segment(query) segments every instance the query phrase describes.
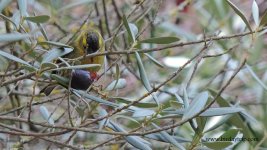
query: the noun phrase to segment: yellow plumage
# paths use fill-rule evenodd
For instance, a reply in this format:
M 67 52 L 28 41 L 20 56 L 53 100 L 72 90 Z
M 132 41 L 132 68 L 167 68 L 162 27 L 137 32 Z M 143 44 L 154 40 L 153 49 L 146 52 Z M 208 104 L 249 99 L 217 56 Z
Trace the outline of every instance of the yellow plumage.
M 72 59 L 79 58 L 77 57 L 85 56 L 89 54 L 95 53 L 104 52 L 105 48 L 104 40 L 103 39 L 101 35 L 97 30 L 93 29 L 82 29 L 80 33 L 70 45 L 74 47 L 74 51 L 69 54 L 64 57 L 66 57 Z M 79 62 L 81 64 L 99 64 L 102 66 L 104 62 L 104 56 L 95 56 L 97 57 L 85 58 L 87 57 L 82 58 Z M 102 67 L 97 67 L 99 68 L 89 68 L 86 70 L 96 72 Z

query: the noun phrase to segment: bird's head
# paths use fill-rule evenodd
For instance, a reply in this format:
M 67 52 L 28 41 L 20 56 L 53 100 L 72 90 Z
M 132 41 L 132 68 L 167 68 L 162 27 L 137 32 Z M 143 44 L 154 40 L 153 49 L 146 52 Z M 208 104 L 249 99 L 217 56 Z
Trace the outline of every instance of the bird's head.
M 91 54 L 97 52 L 100 48 L 100 36 L 98 32 L 94 31 L 88 31 L 85 36 L 86 36 L 86 40 L 84 44 L 84 48 L 86 52 L 86 54 Z

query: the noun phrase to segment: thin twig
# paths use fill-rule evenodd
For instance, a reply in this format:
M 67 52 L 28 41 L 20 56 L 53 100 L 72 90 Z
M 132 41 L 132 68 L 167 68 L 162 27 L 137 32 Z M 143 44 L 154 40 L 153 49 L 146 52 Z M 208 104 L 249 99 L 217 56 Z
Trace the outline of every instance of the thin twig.
M 109 38 L 111 36 L 111 32 L 109 28 L 109 20 L 107 15 L 107 11 L 106 4 L 105 0 L 102 0 L 103 6 L 103 8 L 105 20 L 106 27 L 108 34 Z
M 98 24 L 101 35 L 104 36 L 103 25 L 102 24 L 102 20 L 103 19 L 99 18 L 99 23 Z M 100 15 L 97 2 L 96 1 L 95 5 L 94 5 L 97 17 L 100 17 Z
M 71 145 L 63 143 L 64 142 L 59 142 L 59 141 L 48 138 L 42 137 L 40 137 L 38 138 L 52 143 L 55 144 L 65 147 L 67 147 L 75 150 L 79 150 L 82 149 L 76 146 Z

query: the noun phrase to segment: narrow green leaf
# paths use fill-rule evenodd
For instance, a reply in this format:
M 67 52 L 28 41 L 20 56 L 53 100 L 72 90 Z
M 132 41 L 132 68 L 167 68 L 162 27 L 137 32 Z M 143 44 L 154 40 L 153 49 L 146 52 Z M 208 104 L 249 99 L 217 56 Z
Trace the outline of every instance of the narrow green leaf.
M 64 10 L 72 8 L 80 5 L 84 5 L 96 2 L 96 0 L 78 0 L 80 1 L 76 1 L 72 3 L 70 3 L 59 9 L 59 12 Z
M 267 23 L 267 9 L 261 18 L 260 22 L 260 26 L 265 26 Z
M 228 122 L 233 125 L 237 127 L 238 128 L 242 129 L 241 131 L 244 135 L 245 138 L 252 138 L 254 137 L 251 130 L 250 129 L 247 124 L 246 121 L 245 121 L 241 118 L 239 114 L 233 114 L 231 118 L 230 118 Z M 216 100 L 216 101 L 219 105 L 221 107 L 231 107 L 230 103 L 223 98 L 224 97 L 219 96 Z M 213 91 L 214 90 L 209 90 L 211 94 L 213 97 L 217 95 L 217 92 Z
M 147 91 L 151 91 L 152 89 L 151 85 L 150 84 L 145 70 L 140 56 L 138 52 L 135 52 L 135 54 L 136 58 L 139 71 L 141 80 L 143 84 L 147 90 Z M 153 98 L 158 105 L 159 103 L 159 101 L 157 97 L 153 92 L 152 94 Z
M 33 72 L 38 70 L 38 69 L 32 66 L 24 65 L 21 66 L 21 67 L 26 70 L 30 72 Z
M 55 124 L 53 118 L 51 117 L 51 113 L 49 113 L 48 109 L 44 106 L 40 106 L 39 109 L 42 116 L 50 125 L 54 125 Z
M 150 109 L 146 109 L 136 108 L 134 110 L 134 114 L 133 112 L 132 117 L 137 117 L 135 118 L 142 117 L 140 118 L 145 117 L 151 117 L 154 113 L 155 115 L 155 111 Z
M 37 44 L 42 45 L 49 45 L 61 47 L 74 48 L 68 45 L 66 45 L 62 43 L 51 41 L 43 41 L 45 42 L 40 42 Z
M 134 106 L 142 108 L 150 108 L 157 107 L 157 104 L 153 103 L 147 103 L 139 102 L 139 103 L 132 105 Z M 113 97 L 117 102 L 122 103 L 128 104 L 132 102 L 132 100 L 122 97 Z
M 154 38 L 146 39 L 138 42 L 143 43 L 147 43 L 162 44 L 168 44 L 179 41 L 180 39 L 177 37 L 156 37 Z
M 145 87 L 148 91 L 152 90 L 152 88 L 149 82 L 145 69 L 140 56 L 138 52 L 135 52 L 135 54 L 136 58 L 139 71 L 141 80 Z
M 177 109 L 181 109 L 183 107 L 183 103 L 180 103 L 176 101 L 171 100 L 169 103 L 170 103 L 171 107 Z
M 165 115 L 161 117 L 158 117 L 154 120 L 161 119 L 168 119 L 173 118 L 174 119 L 181 118 L 179 117 L 183 115 L 170 114 L 172 115 L 165 114 L 167 115 Z
M 220 119 L 216 124 L 212 124 L 214 125 L 210 127 L 204 131 L 206 133 L 212 131 L 226 123 L 232 116 L 233 115 L 226 115 L 221 118 Z
M 28 20 L 35 23 L 43 23 L 47 22 L 50 18 L 50 16 L 46 15 L 41 15 L 39 16 L 25 17 L 25 20 Z
M 187 109 L 186 109 L 184 114 L 182 120 L 185 120 L 192 117 L 201 111 L 205 106 L 208 99 L 208 92 L 203 92 L 199 94 L 193 99 L 193 100 Z
M 120 77 L 120 71 L 119 66 L 120 65 L 116 64 L 116 79 L 117 81 Z
M 0 55 L 6 58 L 14 61 L 25 65 L 33 67 L 29 64 L 29 63 L 15 56 L 5 52 L 1 50 L 0 51 Z
M 163 137 L 162 136 L 162 135 L 158 133 L 155 133 L 151 134 L 145 135 L 145 137 L 151 139 L 164 142 L 169 142 Z M 192 141 L 182 137 L 179 137 L 176 135 L 174 136 L 172 136 L 176 141 L 180 143 L 185 142 L 190 142 Z
M 50 5 L 53 9 L 54 10 L 59 10 L 57 9 L 62 8 L 60 7 L 64 5 L 64 1 L 59 1 L 55 0 L 57 1 L 51 0 L 50 1 Z
M 136 25 L 132 23 L 129 23 L 129 27 L 134 38 L 135 38 L 138 33 L 138 29 Z
M 61 86 L 62 84 L 62 86 L 67 88 L 69 84 L 69 79 L 56 74 L 52 74 L 51 73 L 50 78 L 56 80 Z
M 150 55 L 148 53 L 144 53 L 153 63 L 162 68 L 164 68 L 164 65 L 163 65 L 158 61 Z
M 64 70 L 77 69 L 92 68 L 98 68 L 102 66 L 99 64 L 86 64 L 84 65 L 79 65 L 71 66 L 63 67 L 52 69 L 51 68 L 52 72 L 54 70 L 58 70 L 56 71 L 60 70 Z
M 239 10 L 239 8 L 234 5 L 230 0 L 225 1 L 227 2 L 236 13 L 237 15 L 241 17 L 241 18 L 244 22 L 250 31 L 252 32 L 252 29 L 248 21 L 245 16 L 242 12 L 243 11 Z
M 22 40 L 26 38 L 29 38 L 30 36 L 30 34 L 26 34 L 16 33 L 10 33 L 8 34 L 0 34 L 0 42 L 10 42 Z
M 176 99 L 177 103 L 183 104 L 184 106 L 184 101 L 180 96 L 179 94 L 175 93 L 174 94 L 174 95 Z
M 219 17 L 223 17 L 227 15 L 226 12 L 227 11 L 225 7 L 223 6 L 225 6 L 224 1 L 218 1 L 214 0 L 216 1 L 210 1 L 215 4 L 215 7 L 218 12 L 218 14 L 221 16 Z
M 120 85 L 118 87 L 117 85 L 119 81 L 120 75 L 120 70 L 118 64 L 116 64 L 116 77 L 115 81 L 114 81 L 107 86 L 106 90 L 109 91 L 116 89 L 124 88 L 126 85 L 126 80 L 125 79 L 121 79 L 120 81 Z
M 153 93 L 151 94 L 153 98 L 157 105 L 159 105 L 159 100 L 156 94 L 157 93 Z
M 65 55 L 71 52 L 72 51 L 74 50 L 71 48 L 56 48 L 54 49 L 49 51 L 45 54 L 44 54 L 43 58 L 42 63 L 46 62 L 50 62 L 57 58 Z
M 240 114 L 243 118 L 246 118 L 244 119 L 252 125 L 255 124 L 255 125 L 260 123 L 256 120 L 256 118 L 250 114 L 245 110 L 243 111 L 241 111 Z
M 196 119 L 197 129 L 197 133 L 199 136 L 199 133 L 203 133 L 203 131 L 206 125 L 207 121 L 207 117 L 197 117 Z M 196 141 L 197 143 L 199 142 L 197 141 Z
M 215 142 L 203 142 L 204 145 L 211 149 L 215 150 L 219 150 L 224 149 L 229 146 L 232 145 L 232 142 L 228 141 L 217 141 Z
M 209 108 L 204 112 L 199 115 L 199 116 L 206 117 L 219 116 L 232 114 L 236 113 L 240 113 L 245 110 L 246 109 L 244 109 L 240 107 L 222 107 L 218 108 Z M 164 112 L 167 112 L 169 114 L 184 115 L 187 111 L 187 109 L 181 109 L 183 108 L 176 110 L 166 110 L 165 108 Z
M 238 129 L 230 129 L 228 130 L 218 138 L 210 138 L 209 142 L 203 142 L 204 145 L 210 148 L 215 149 L 223 149 L 233 144 L 234 139 L 237 135 L 240 130 Z M 210 142 L 213 141 L 215 142 Z
M 52 69 L 58 68 L 58 65 L 54 63 L 48 62 L 46 63 L 42 63 L 41 66 L 42 71 L 43 70 L 47 68 Z
M 224 141 L 228 140 L 233 141 L 230 139 L 234 139 L 237 135 L 240 130 L 238 129 L 230 129 L 228 130 L 221 135 L 218 139 L 217 141 Z
M 21 16 L 26 17 L 27 15 L 27 0 L 17 0 L 19 8 L 19 10 L 21 14 Z
M 43 24 L 37 23 L 37 25 L 40 29 L 41 32 L 45 39 L 46 40 L 48 41 L 48 37 L 44 28 L 42 25 Z M 54 42 L 53 41 L 53 43 L 54 43 Z M 64 46 L 63 45 L 63 47 L 64 47 Z
M 135 119 L 131 117 L 123 115 L 115 115 L 117 116 L 113 118 L 119 119 L 117 118 L 126 119 L 130 121 L 130 123 L 133 123 L 137 125 L 138 126 L 142 125 Z
M 257 26 L 259 25 L 259 9 L 256 1 L 254 0 L 253 0 L 252 9 L 252 14 L 254 21 Z
M 122 17 L 123 23 L 128 33 L 129 37 L 131 41 L 131 42 L 135 42 L 135 38 L 132 31 L 131 32 L 131 27 L 130 29 L 128 21 L 125 15 L 123 15 L 123 19 Z
M 126 141 L 133 146 L 139 149 L 144 150 L 153 150 L 149 147 L 150 143 L 141 138 L 137 136 L 125 136 Z M 115 131 L 119 132 L 123 132 L 127 133 L 127 131 L 126 131 L 119 125 L 111 121 L 110 121 L 108 125 L 109 127 Z
M 115 103 L 111 102 L 108 101 L 92 95 L 87 94 L 85 91 L 82 91 L 73 89 L 74 95 L 75 93 L 78 97 L 82 97 L 86 99 L 85 100 L 89 101 L 93 100 L 91 101 L 95 101 L 99 103 L 100 103 L 113 107 L 119 107 L 119 105 Z
M 187 88 L 183 87 L 183 99 L 184 107 L 186 110 L 189 106 L 189 101 L 186 89 Z
M 18 11 L 14 12 L 14 13 L 11 19 L 14 23 L 17 29 L 20 27 L 21 19 L 22 19 L 21 15 L 19 11 Z
M 177 147 L 177 148 L 181 150 L 185 150 L 185 148 L 180 144 L 171 136 L 165 131 L 160 131 L 161 136 L 167 141 Z M 157 129 L 162 129 L 160 127 L 153 123 L 151 124 Z
M 80 118 L 83 118 L 85 111 L 86 108 L 78 106 L 76 106 L 75 109 L 78 114 Z M 103 120 L 102 119 L 102 121 L 103 121 Z
M 104 119 L 98 122 L 99 126 L 99 130 L 103 129 L 103 127 L 107 125 L 109 123 L 109 119 L 107 118 L 105 119 Z M 105 109 L 98 109 L 98 112 L 100 117 L 103 117 L 109 114 L 107 112 Z
M 260 79 L 248 64 L 245 64 L 245 65 L 247 69 L 251 75 L 264 89 L 265 90 L 267 90 L 267 85 L 266 87 L 265 83 L 263 83 Z
M 121 89 L 125 87 L 126 87 L 127 83 L 125 79 L 121 78 L 120 79 L 112 81 L 106 88 L 105 90 L 107 91 L 111 91 L 117 89 Z
M 245 110 L 243 108 L 229 107 L 222 107 L 220 108 L 210 108 L 208 109 L 204 112 L 199 115 L 201 116 L 210 117 L 214 116 L 218 116 L 230 114 L 237 113 Z
M 7 69 L 8 65 L 8 62 L 6 58 L 1 56 L 0 54 L 0 72 L 1 72 Z

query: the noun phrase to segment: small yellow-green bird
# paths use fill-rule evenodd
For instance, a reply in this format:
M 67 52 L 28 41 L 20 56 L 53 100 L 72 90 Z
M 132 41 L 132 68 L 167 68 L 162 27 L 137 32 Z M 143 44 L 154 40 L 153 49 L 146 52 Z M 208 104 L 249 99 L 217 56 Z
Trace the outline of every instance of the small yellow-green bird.
M 75 49 L 70 53 L 63 57 L 74 59 L 83 56 L 84 56 L 80 61 L 79 60 L 80 64 L 100 64 L 100 66 L 104 65 L 104 56 L 97 56 L 89 58 L 85 57 L 86 55 L 95 53 L 104 52 L 105 48 L 104 40 L 103 39 L 101 35 L 97 30 L 88 28 L 83 29 L 82 27 L 82 29 L 78 35 L 70 45 Z M 97 72 L 101 67 L 97 67 L 99 68 L 95 68 L 79 69 L 73 70 L 72 73 L 71 87 L 77 89 L 86 90 L 97 77 Z
M 73 59 L 90 54 L 95 53 L 104 52 L 105 48 L 104 40 L 103 39 L 101 35 L 97 30 L 93 29 L 82 29 L 82 30 L 75 40 L 70 44 L 74 49 L 73 51 L 65 56 L 64 57 Z M 99 64 L 102 66 L 104 62 L 104 56 L 94 56 L 96 57 L 87 58 L 85 57 L 80 60 L 80 64 Z M 99 68 L 91 68 L 85 69 L 88 71 L 92 72 L 96 72 L 102 67 L 97 67 Z
M 104 62 L 104 56 L 97 56 L 89 58 L 85 57 L 86 55 L 95 53 L 104 52 L 105 47 L 104 42 L 104 41 L 101 35 L 97 30 L 93 29 L 83 29 L 80 33 L 70 45 L 74 47 L 74 50 L 70 53 L 65 56 L 65 57 L 73 59 L 83 56 L 85 56 L 80 60 L 80 64 L 100 64 L 100 66 L 102 66 Z M 89 68 L 84 70 L 80 69 L 73 70 L 72 73 L 71 87 L 77 89 L 85 90 L 90 86 L 93 81 L 97 79 L 97 71 L 102 67 L 97 67 L 99 68 Z
M 97 56 L 88 58 L 84 57 L 89 54 L 104 52 L 105 48 L 104 40 L 103 39 L 101 35 L 97 30 L 93 29 L 85 28 L 86 29 L 82 29 L 70 44 L 74 49 L 71 53 L 67 54 L 62 58 L 65 58 L 74 59 L 74 64 L 86 64 L 100 64 L 100 67 L 94 68 L 80 69 L 76 69 L 72 70 L 71 75 L 69 77 L 70 73 L 64 73 L 65 75 L 63 76 L 68 76 L 71 81 L 71 88 L 77 89 L 80 90 L 84 90 L 88 89 L 91 84 L 98 78 L 97 71 L 99 71 L 101 67 L 104 63 L 104 56 Z M 49 95 L 55 87 L 55 85 L 49 85 L 42 90 L 46 95 Z M 85 56 L 81 59 L 76 61 L 75 58 L 82 57 L 80 56 Z M 66 83 L 65 86 L 67 85 Z

